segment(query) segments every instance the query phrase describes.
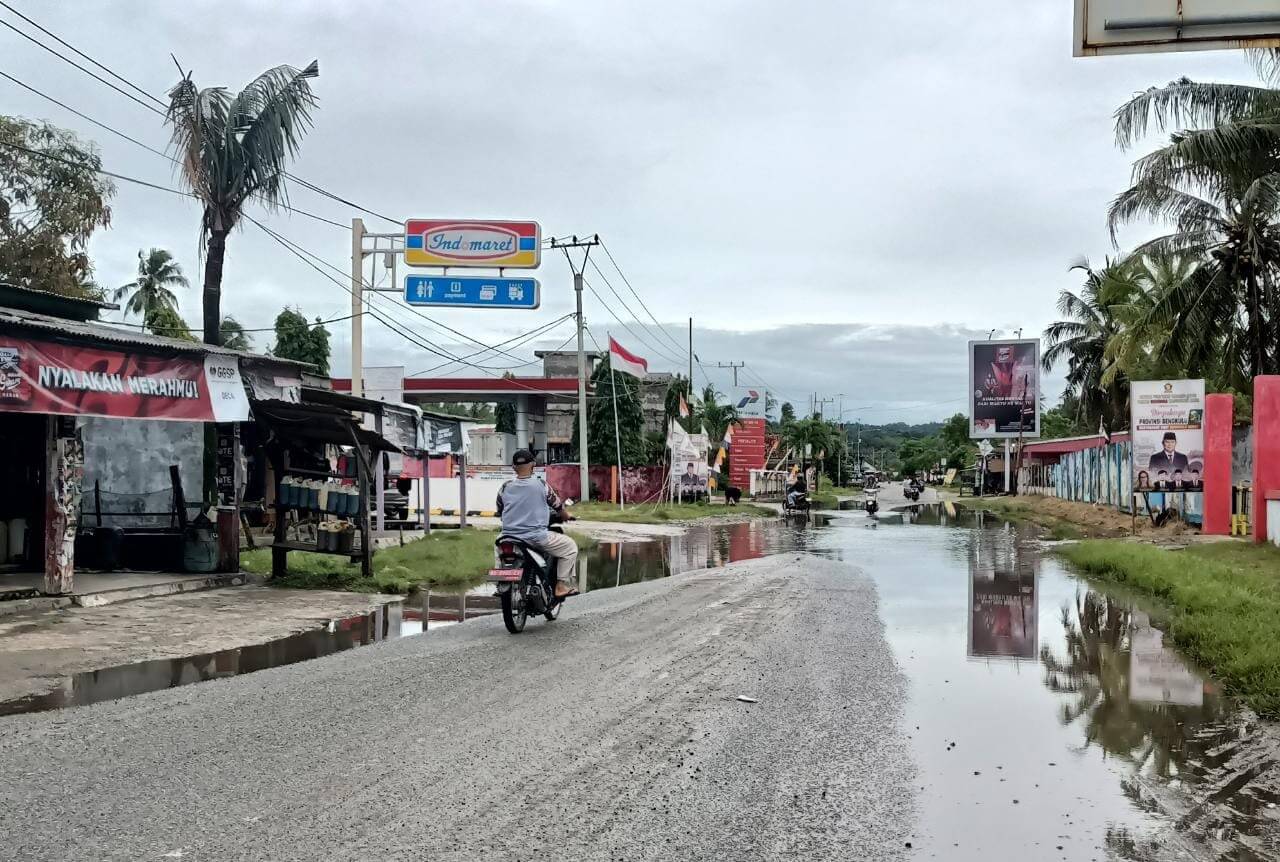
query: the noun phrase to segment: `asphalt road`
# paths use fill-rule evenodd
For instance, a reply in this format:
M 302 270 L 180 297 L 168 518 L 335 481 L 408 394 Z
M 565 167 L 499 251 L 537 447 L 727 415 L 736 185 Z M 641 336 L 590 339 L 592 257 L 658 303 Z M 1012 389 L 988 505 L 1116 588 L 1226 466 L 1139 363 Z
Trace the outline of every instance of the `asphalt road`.
M 259 673 L 72 710 L 0 719 L 0 860 L 415 860 L 528 859 L 587 860 L 890 859 L 911 852 L 912 762 L 899 722 L 905 684 L 884 641 L 873 586 L 849 567 L 822 558 L 792 554 L 576 597 L 555 624 L 533 619 L 522 636 L 508 636 L 496 618 Z

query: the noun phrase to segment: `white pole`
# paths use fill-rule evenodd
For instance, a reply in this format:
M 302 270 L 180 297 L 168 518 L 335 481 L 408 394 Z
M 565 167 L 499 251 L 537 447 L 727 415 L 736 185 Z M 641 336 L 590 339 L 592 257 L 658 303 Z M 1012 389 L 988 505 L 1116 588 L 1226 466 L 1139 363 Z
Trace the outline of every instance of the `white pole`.
M 1009 494 L 1011 490 L 1011 448 L 1009 438 L 1004 438 L 1004 493 Z
M 619 497 L 620 509 L 625 511 L 625 501 L 623 469 L 620 446 L 620 431 L 617 408 L 616 387 L 616 380 L 612 362 L 610 366 L 611 387 L 613 410 L 615 422 L 615 438 Z
M 350 391 L 353 396 L 361 397 L 363 393 L 362 383 L 363 363 L 362 336 L 362 301 L 363 279 L 362 269 L 364 230 L 363 221 L 359 218 L 352 218 L 351 255 L 351 386 Z
M 578 414 L 579 448 L 580 502 L 589 502 L 590 496 L 588 449 L 588 422 L 586 392 L 588 371 L 584 347 L 583 280 L 582 273 L 574 272 L 574 285 L 576 304 L 577 349 L 578 355 Z

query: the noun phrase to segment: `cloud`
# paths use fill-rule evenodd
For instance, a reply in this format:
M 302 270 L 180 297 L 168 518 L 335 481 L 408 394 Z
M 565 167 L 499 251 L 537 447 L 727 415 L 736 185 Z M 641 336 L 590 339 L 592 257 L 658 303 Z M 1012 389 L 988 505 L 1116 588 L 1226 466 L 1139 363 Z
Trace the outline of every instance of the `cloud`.
M 875 406 L 883 419 L 946 412 L 950 405 L 923 406 L 964 394 L 964 339 L 996 328 L 1037 333 L 1052 319 L 1055 294 L 1079 281 L 1067 268 L 1082 253 L 1098 261 L 1112 249 L 1102 220 L 1107 202 L 1126 182 L 1134 155 L 1114 148 L 1111 111 L 1134 92 L 1179 76 L 1251 81 L 1248 65 L 1231 52 L 1077 60 L 1070 57 L 1070 5 L 997 0 L 978 5 L 941 2 L 837 4 L 828 0 L 607 3 L 501 0 L 479 4 L 405 2 L 273 4 L 237 0 L 43 5 L 31 13 L 53 31 L 158 96 L 177 79 L 170 52 L 205 86 L 239 87 L 269 65 L 320 60 L 319 108 L 293 172 L 383 213 L 409 216 L 536 217 L 548 234 L 600 233 L 656 317 L 676 329 L 692 315 L 703 356 L 750 359 L 753 369 L 799 395 L 812 390 Z M 326 318 L 350 313 L 350 297 L 248 224 L 230 240 L 224 286 L 225 308 L 250 327 L 267 326 L 286 303 Z M 199 284 L 198 207 L 182 198 L 121 183 L 111 229 L 97 233 L 90 247 L 102 284 L 129 281 L 139 247 L 168 247 Z M 6 31 L 1 38 L 8 72 L 155 147 L 168 141 L 161 119 Z M 171 164 L 0 80 L 5 112 L 48 118 L 98 142 L 108 168 L 164 185 L 175 183 Z M 573 308 L 572 282 L 564 260 L 549 255 L 540 272 L 546 300 L 536 315 L 448 312 L 437 319 L 490 343 L 551 320 Z M 349 234 L 302 217 L 254 211 L 273 227 L 340 271 L 349 269 Z M 365 352 L 369 363 L 429 367 L 432 356 L 372 322 Z M 292 202 L 343 223 L 359 215 L 376 231 L 395 226 L 295 187 Z M 591 268 L 587 277 L 619 317 L 648 319 L 638 305 L 628 314 Z M 613 322 L 608 310 L 589 293 L 586 312 L 595 329 Z M 443 344 L 451 340 L 402 309 L 395 315 Z M 189 321 L 199 316 L 198 288 L 181 299 Z M 631 300 L 620 276 L 596 256 L 616 289 Z M 1154 233 L 1138 225 L 1125 240 Z

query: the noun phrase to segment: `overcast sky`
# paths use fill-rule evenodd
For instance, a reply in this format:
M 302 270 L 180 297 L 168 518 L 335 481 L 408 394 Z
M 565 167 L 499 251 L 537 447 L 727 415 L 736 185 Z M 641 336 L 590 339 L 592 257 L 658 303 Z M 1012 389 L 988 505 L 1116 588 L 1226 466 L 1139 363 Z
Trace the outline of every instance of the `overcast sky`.
M 590 266 L 586 278 L 632 333 L 588 292 L 587 320 L 601 341 L 609 330 L 658 370 L 683 370 L 684 321 L 695 318 L 695 351 L 719 386 L 731 380 L 718 361 L 747 361 L 747 379 L 768 381 L 785 401 L 843 394 L 849 422 L 938 419 L 964 407 L 967 338 L 1040 332 L 1053 317 L 1056 293 L 1080 281 L 1067 267 L 1083 254 L 1097 261 L 1113 251 L 1104 228 L 1104 207 L 1126 182 L 1133 155 L 1115 148 L 1110 114 L 1135 91 L 1179 77 L 1252 81 L 1252 72 L 1239 54 L 1219 52 L 1072 60 L 1069 0 L 881 3 L 789 2 L 327 2 L 90 2 L 9 0 L 10 4 L 148 91 L 162 96 L 177 78 L 172 52 L 200 86 L 240 87 L 267 66 L 320 60 L 319 109 L 293 172 L 364 206 L 396 217 L 531 218 L 549 235 L 599 233 L 672 340 L 640 327 Z M 350 313 L 348 296 L 249 224 L 229 240 L 223 307 L 249 327 L 268 327 L 283 304 L 328 318 Z M 178 197 L 120 183 L 111 229 L 97 233 L 90 248 L 101 284 L 115 286 L 131 279 L 140 247 L 169 248 L 199 284 L 198 208 Z M 168 135 L 155 116 L 8 31 L 0 29 L 0 69 L 160 149 Z M 175 186 L 170 164 L 0 79 L 0 112 L 52 120 L 96 141 L 109 170 Z M 539 272 L 545 298 L 538 312 L 452 311 L 433 318 L 491 344 L 550 322 L 573 308 L 567 262 L 548 253 Z M 350 232 L 279 212 L 267 224 L 334 266 L 349 270 Z M 440 361 L 366 318 L 366 365 L 402 364 L 413 373 Z M 457 355 L 480 349 L 439 333 L 386 298 L 379 304 L 429 341 Z M 293 203 L 346 224 L 358 212 L 295 187 Z M 349 373 L 349 324 L 334 324 L 335 374 Z M 513 352 L 560 345 L 573 333 L 568 322 Z M 597 254 L 604 273 L 641 319 L 646 317 L 606 258 Z M 199 324 L 198 288 L 181 298 L 186 319 Z M 515 360 L 491 354 L 473 361 L 496 367 Z M 367 216 L 372 230 L 395 228 Z

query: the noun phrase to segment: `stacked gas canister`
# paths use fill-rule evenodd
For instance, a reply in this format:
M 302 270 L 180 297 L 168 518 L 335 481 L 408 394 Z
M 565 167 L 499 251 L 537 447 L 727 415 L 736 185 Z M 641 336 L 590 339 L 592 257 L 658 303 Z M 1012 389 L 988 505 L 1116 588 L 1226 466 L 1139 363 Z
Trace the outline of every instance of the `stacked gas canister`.
M 361 500 L 357 488 L 352 485 L 343 485 L 331 480 L 310 479 L 289 475 L 280 482 L 278 499 L 280 506 L 344 517 L 353 517 L 359 515 L 361 508 Z

